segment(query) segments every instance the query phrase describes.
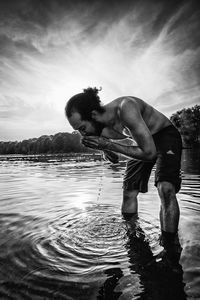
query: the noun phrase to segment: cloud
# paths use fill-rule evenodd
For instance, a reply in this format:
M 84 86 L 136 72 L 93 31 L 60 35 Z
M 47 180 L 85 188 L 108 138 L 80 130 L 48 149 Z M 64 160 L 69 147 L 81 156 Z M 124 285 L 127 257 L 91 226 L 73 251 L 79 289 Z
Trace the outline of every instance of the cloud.
M 66 124 L 63 110 L 67 99 L 87 86 L 102 86 L 102 99 L 105 104 L 114 98 L 125 95 L 134 95 L 142 98 L 169 115 L 175 110 L 187 105 L 192 105 L 198 100 L 199 90 L 199 37 L 199 12 L 196 1 L 121 1 L 91 1 L 75 1 L 59 0 L 55 1 L 23 0 L 13 1 L 7 0 L 0 2 L 0 70 L 1 79 L 0 114 L 6 127 L 4 138 L 16 135 L 14 124 L 17 120 L 18 128 L 21 128 L 20 136 L 31 137 L 34 132 L 45 134 L 51 130 L 56 131 L 72 130 Z
M 64 118 L 64 109 L 61 115 L 52 105 L 39 102 L 35 105 L 27 102 L 17 97 L 5 97 L 0 99 L 0 132 L 1 140 L 5 140 L 9 139 L 13 140 L 21 140 L 25 138 L 32 137 L 37 137 L 41 136 L 45 131 L 47 135 L 48 134 L 56 133 L 63 130 L 60 129 L 64 128 L 66 122 Z

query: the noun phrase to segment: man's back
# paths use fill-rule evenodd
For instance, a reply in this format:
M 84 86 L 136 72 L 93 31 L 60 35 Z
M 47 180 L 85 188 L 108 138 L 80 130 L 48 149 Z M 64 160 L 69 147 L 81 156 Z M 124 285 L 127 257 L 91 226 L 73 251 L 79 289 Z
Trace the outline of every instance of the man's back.
M 119 139 L 124 137 L 124 135 L 129 135 L 128 131 L 121 120 L 121 110 L 122 104 L 123 106 L 125 102 L 133 102 L 135 108 L 132 108 L 133 114 L 134 116 L 134 112 L 133 109 L 137 109 L 140 112 L 141 116 L 152 135 L 163 129 L 171 124 L 170 120 L 160 112 L 144 101 L 138 98 L 134 97 L 121 97 L 114 100 L 105 106 L 108 109 L 113 112 L 113 121 L 111 127 L 106 127 L 101 134 L 109 138 L 115 138 Z

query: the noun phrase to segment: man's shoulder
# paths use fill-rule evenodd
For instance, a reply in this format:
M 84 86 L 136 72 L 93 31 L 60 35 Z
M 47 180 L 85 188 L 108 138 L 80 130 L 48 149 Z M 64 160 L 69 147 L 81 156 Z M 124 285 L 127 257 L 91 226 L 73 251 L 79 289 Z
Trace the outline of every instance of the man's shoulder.
M 118 106 L 120 108 L 124 105 L 130 105 L 132 104 L 139 105 L 139 104 L 142 100 L 136 97 L 132 96 L 122 96 L 120 97 L 119 97 L 110 102 L 110 104 L 114 106 Z
M 122 97 L 119 102 L 119 107 L 120 111 L 140 111 L 143 104 L 142 105 L 142 100 L 136 97 L 132 96 L 124 96 L 126 97 Z
M 142 115 L 143 111 L 144 111 L 151 107 L 144 101 L 141 99 L 134 96 L 123 96 L 118 98 L 117 98 L 110 102 L 109 105 L 109 106 L 113 108 L 115 112 L 117 112 L 119 118 L 121 118 L 124 112 L 126 114 L 124 115 L 137 114 L 137 115 L 140 114 Z

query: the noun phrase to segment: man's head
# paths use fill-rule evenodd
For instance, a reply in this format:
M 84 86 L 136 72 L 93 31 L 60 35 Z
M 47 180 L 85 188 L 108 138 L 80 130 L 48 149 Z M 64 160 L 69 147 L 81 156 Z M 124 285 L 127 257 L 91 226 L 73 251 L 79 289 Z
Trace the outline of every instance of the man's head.
M 104 126 L 103 124 L 97 121 L 97 116 L 105 111 L 105 110 L 101 103 L 98 93 L 99 90 L 96 88 L 88 88 L 83 90 L 83 93 L 77 94 L 70 98 L 66 105 L 65 110 L 66 116 L 69 122 L 74 129 L 79 131 L 83 135 L 100 135 Z

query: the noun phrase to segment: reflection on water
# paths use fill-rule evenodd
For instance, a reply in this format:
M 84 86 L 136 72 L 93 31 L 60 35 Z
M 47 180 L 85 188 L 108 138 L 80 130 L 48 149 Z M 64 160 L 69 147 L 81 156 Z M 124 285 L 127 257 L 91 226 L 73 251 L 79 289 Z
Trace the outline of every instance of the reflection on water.
M 178 197 L 181 210 L 181 214 L 179 234 L 183 250 L 181 256 L 180 262 L 183 272 L 175 272 L 154 258 L 163 249 L 159 244 L 159 199 L 154 185 L 153 172 L 149 184 L 149 193 L 140 195 L 139 206 L 139 218 L 127 220 L 121 214 L 120 210 L 122 195 L 122 178 L 125 167 L 124 163 L 112 166 L 106 163 L 88 161 L 84 162 L 66 161 L 43 162 L 19 161 L 1 161 L 0 182 L 1 186 L 0 211 L 0 283 L 0 299 L 118 299 L 122 300 L 137 299 L 187 299 L 200 299 L 200 240 L 199 235 L 200 191 L 199 159 L 197 154 L 184 149 L 183 158 L 183 185 Z

